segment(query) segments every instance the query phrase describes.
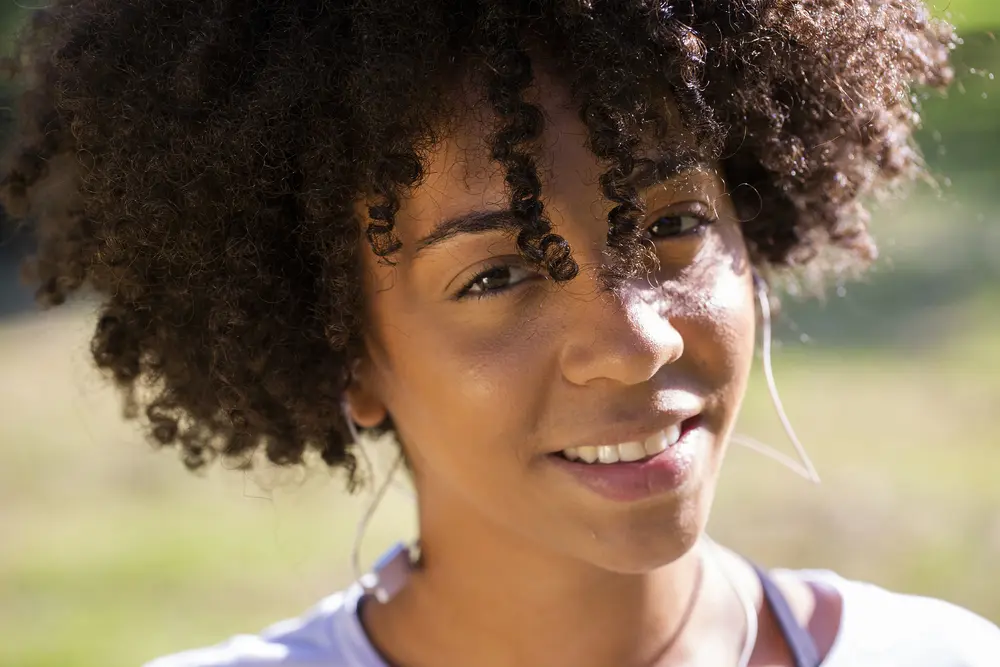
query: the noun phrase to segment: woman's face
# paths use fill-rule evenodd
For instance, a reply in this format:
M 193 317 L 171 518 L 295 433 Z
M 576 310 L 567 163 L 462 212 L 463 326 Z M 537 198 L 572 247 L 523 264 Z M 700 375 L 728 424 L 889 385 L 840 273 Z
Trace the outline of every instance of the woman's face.
M 489 160 L 480 119 L 470 120 L 430 154 L 428 175 L 397 214 L 397 231 L 403 246 L 391 267 L 379 262 L 364 245 L 368 357 L 350 397 L 355 419 L 371 426 L 390 414 L 413 468 L 424 533 L 433 525 L 541 549 L 619 572 L 643 572 L 678 558 L 696 541 L 706 522 L 722 457 L 743 395 L 752 358 L 754 325 L 751 272 L 743 239 L 724 181 L 711 166 L 677 175 L 645 189 L 648 235 L 659 261 L 648 274 L 611 292 L 602 288 L 600 269 L 604 255 L 609 205 L 600 197 L 597 177 L 605 170 L 585 146 L 586 132 L 563 88 L 548 80 L 537 95 L 548 119 L 539 164 L 545 208 L 557 233 L 568 241 L 581 272 L 568 283 L 556 283 L 520 259 L 512 235 L 503 226 L 507 204 L 502 168 Z

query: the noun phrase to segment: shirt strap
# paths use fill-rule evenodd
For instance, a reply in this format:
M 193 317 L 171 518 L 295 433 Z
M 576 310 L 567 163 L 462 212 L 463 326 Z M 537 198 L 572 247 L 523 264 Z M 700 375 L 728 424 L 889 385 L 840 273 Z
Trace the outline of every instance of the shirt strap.
M 808 630 L 800 625 L 794 616 L 785 598 L 772 578 L 762 568 L 753 564 L 762 585 L 765 600 L 777 621 L 781 632 L 792 655 L 795 667 L 819 667 L 821 663 L 819 652 L 813 639 Z

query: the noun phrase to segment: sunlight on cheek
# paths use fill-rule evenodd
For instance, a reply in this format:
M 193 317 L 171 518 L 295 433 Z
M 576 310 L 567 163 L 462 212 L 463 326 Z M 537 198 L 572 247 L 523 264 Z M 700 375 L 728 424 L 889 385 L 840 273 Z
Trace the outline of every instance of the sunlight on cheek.
M 729 314 L 729 319 L 745 319 L 749 313 L 751 316 L 754 308 L 754 299 L 750 280 L 747 276 L 734 273 L 730 271 L 723 271 L 718 275 L 711 289 L 707 291 L 707 299 L 706 306 L 710 310 Z

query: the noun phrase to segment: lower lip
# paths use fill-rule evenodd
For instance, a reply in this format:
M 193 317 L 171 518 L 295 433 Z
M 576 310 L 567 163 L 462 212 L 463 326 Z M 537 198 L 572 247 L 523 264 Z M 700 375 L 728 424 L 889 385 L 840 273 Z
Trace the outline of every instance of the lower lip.
M 548 455 L 553 464 L 570 474 L 579 482 L 591 490 L 608 499 L 621 502 L 632 502 L 678 491 L 692 476 L 702 429 L 693 419 L 684 424 L 681 437 L 676 444 L 650 458 L 639 461 L 609 464 L 574 462 L 557 455 Z

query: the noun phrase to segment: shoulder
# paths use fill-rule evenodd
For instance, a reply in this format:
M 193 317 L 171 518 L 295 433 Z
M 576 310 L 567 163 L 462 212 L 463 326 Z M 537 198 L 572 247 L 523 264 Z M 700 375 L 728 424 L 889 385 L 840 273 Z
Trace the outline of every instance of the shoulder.
M 835 591 L 842 600 L 842 616 L 839 630 L 823 667 L 864 667 L 868 665 L 884 667 L 994 667 L 1000 663 L 1000 628 L 970 611 L 942 600 L 893 592 L 872 584 L 847 579 L 828 571 L 785 571 L 812 585 Z
M 363 652 L 367 645 L 356 613 L 361 591 L 355 587 L 328 597 L 300 616 L 275 623 L 256 635 L 238 635 L 216 645 L 185 651 L 153 660 L 142 667 L 369 667 L 375 665 Z

